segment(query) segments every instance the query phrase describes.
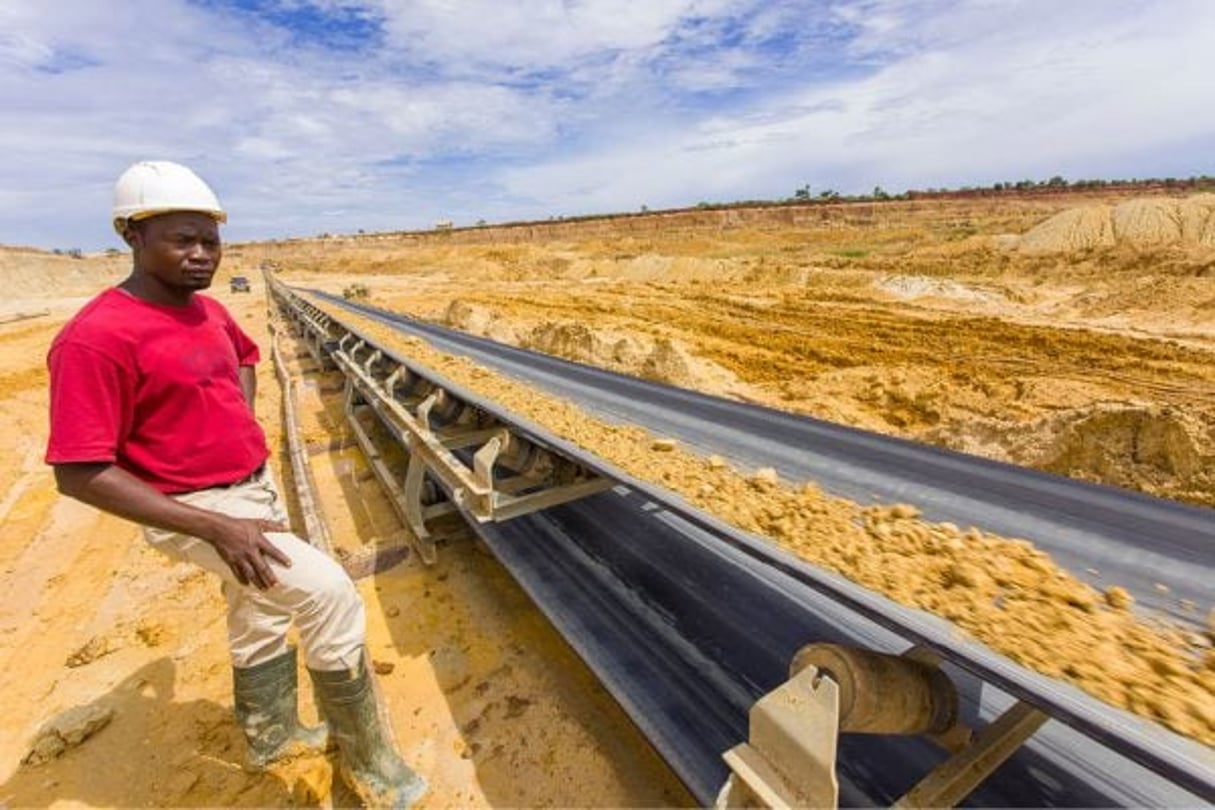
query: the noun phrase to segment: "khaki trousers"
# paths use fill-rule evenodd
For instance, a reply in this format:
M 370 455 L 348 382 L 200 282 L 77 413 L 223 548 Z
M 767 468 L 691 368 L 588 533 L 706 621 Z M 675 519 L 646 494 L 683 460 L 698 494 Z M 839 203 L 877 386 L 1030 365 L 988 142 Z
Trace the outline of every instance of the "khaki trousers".
M 299 631 L 302 650 L 308 667 L 320 671 L 352 670 L 357 666 L 365 638 L 365 614 L 363 602 L 350 578 L 337 562 L 290 532 L 267 532 L 265 536 L 293 562 L 290 568 L 269 560 L 278 584 L 262 592 L 252 585 L 241 585 L 228 566 L 210 544 L 196 537 L 144 526 L 144 536 L 154 548 L 177 560 L 187 561 L 219 576 L 228 607 L 227 621 L 231 659 L 234 667 L 246 668 L 275 658 L 288 650 L 287 634 L 293 620 Z M 194 507 L 242 518 L 256 518 L 286 522 L 287 516 L 269 468 L 244 483 L 171 496 Z

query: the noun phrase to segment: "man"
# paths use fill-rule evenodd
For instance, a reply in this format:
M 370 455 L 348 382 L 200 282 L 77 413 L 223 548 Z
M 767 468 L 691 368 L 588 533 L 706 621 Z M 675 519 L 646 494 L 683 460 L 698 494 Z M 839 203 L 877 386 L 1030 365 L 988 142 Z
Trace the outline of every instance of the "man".
M 295 621 L 321 712 L 338 744 L 341 774 L 368 805 L 407 807 L 424 793 L 427 784 L 400 760 L 380 719 L 366 661 L 364 605 L 351 580 L 334 561 L 291 533 L 266 461 L 270 451 L 253 411 L 259 350 L 220 303 L 198 292 L 209 288 L 222 256 L 219 226 L 227 217 L 211 189 L 188 168 L 167 161 L 135 163 L 118 179 L 114 194 L 113 226 L 133 251 L 133 269 L 124 281 L 93 299 L 62 329 L 50 348 L 51 426 L 47 456 L 61 493 L 143 525 L 146 540 L 169 556 L 191 562 L 220 576 L 227 605 L 236 717 L 248 743 L 247 765 L 255 771 L 292 754 L 325 749 L 326 729 L 302 726 L 297 715 L 296 651 L 287 645 L 287 630 Z

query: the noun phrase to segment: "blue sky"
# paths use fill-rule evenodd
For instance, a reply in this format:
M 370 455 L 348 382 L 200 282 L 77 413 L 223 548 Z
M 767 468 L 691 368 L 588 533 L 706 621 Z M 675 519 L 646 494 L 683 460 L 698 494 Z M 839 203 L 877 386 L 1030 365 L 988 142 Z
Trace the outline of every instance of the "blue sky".
M 107 225 L 113 180 L 139 158 L 185 162 L 211 183 L 231 215 L 224 236 L 230 241 L 348 232 L 426 228 L 449 218 L 458 225 L 791 196 L 802 185 L 845 192 L 988 184 L 1004 179 L 1215 175 L 1215 116 L 1210 77 L 1215 75 L 1215 2 L 1114 0 L 468 0 L 5 0 L 0 12 L 0 243 L 90 249 L 120 246 Z

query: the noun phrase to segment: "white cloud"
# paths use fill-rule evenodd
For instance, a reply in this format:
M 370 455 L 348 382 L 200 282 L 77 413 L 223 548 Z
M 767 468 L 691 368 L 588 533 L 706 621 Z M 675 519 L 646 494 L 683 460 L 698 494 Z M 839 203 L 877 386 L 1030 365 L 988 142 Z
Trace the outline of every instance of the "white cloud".
M 1142 8 L 1135 15 L 1104 17 L 1101 4 L 990 4 L 950 4 L 953 16 L 934 19 L 918 15 L 896 16 L 912 3 L 873 3 L 859 47 L 865 54 L 896 54 L 884 68 L 869 76 L 798 90 L 767 100 L 758 112 L 718 114 L 665 139 L 619 144 L 609 155 L 593 154 L 510 171 L 504 178 L 506 186 L 525 196 L 547 196 L 564 209 L 592 188 L 598 205 L 689 204 L 696 200 L 787 194 L 807 180 L 819 187 L 863 191 L 880 182 L 888 188 L 983 182 L 1066 172 L 1074 178 L 1119 158 L 1201 138 L 1215 141 L 1215 108 L 1202 102 L 1215 69 L 1215 7 L 1205 3 Z M 1192 155 L 1186 173 L 1210 172 L 1211 160 Z M 1127 165 L 1121 177 L 1145 173 Z
M 191 6 L 144 2 L 147 24 L 92 13 L 93 3 L 80 7 L 88 35 L 73 22 L 74 8 L 28 8 L 20 21 L 29 56 L 18 65 L 5 65 L 0 100 L 11 125 L 0 129 L 0 180 L 5 186 L 30 189 L 23 206 L 6 217 L 0 241 L 59 241 L 81 230 L 89 241 L 112 240 L 106 229 L 107 184 L 130 162 L 148 156 L 187 161 L 219 189 L 234 215 L 232 233 L 248 232 L 237 215 L 244 206 L 265 210 L 246 193 L 250 177 L 275 178 L 255 187 L 263 191 L 287 186 L 297 190 L 290 199 L 276 198 L 290 213 L 249 222 L 263 233 L 286 221 L 299 233 L 308 215 L 338 208 L 355 211 L 389 207 L 370 198 L 377 193 L 393 194 L 391 170 L 377 184 L 371 170 L 381 161 L 425 161 L 450 150 L 466 152 L 514 143 L 531 144 L 553 132 L 554 105 L 499 86 L 456 82 L 415 83 L 382 73 L 366 80 L 349 77 L 367 67 L 339 54 L 311 53 L 307 61 L 263 56 L 266 28 L 206 15 Z M 81 212 L 62 225 L 63 188 L 46 189 L 47 170 L 66 187 L 92 183 L 93 227 L 79 228 L 89 218 Z M 95 64 L 60 75 L 37 69 L 56 51 L 86 48 Z M 343 190 L 363 192 L 348 205 L 330 204 Z
M 804 183 L 850 191 L 966 184 L 1024 177 L 1212 173 L 1208 149 L 1215 140 L 1215 109 L 1205 102 L 1215 66 L 1215 4 L 1197 0 L 1152 4 L 1105 0 L 997 2 L 993 0 L 710 0 L 450 3 L 443 0 L 279 0 L 279 12 L 327 9 L 382 24 L 382 36 L 360 48 L 328 48 L 318 32 L 285 30 L 279 16 L 217 9 L 224 0 L 129 0 L 120 4 L 15 0 L 0 10 L 0 242 L 101 246 L 111 245 L 106 214 L 111 180 L 133 159 L 157 157 L 186 161 L 216 186 L 232 215 L 228 238 L 267 237 L 343 230 L 418 227 L 449 217 L 505 219 L 785 195 Z
M 441 63 L 450 70 L 471 69 L 477 66 L 505 66 L 524 70 L 566 66 L 569 62 L 611 51 L 633 51 L 658 45 L 687 14 L 713 15 L 730 6 L 725 0 L 657 0 L 641 3 L 630 0 L 584 0 L 580 2 L 562 2 L 558 0 L 518 0 L 504 3 L 497 0 L 464 0 L 458 4 L 446 0 L 381 0 L 377 7 L 385 16 L 385 26 L 393 43 L 408 50 L 416 58 Z

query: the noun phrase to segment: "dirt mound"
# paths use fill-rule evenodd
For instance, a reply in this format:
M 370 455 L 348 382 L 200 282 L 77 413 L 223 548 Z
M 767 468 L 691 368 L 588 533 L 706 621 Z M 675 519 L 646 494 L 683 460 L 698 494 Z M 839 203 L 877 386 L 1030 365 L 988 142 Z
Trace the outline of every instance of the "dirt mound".
M 1179 207 L 1177 201 L 1154 199 L 1129 200 L 1111 210 L 1111 218 L 1115 241 L 1120 244 L 1129 244 L 1135 246 L 1159 246 L 1179 243 L 1182 239 Z
M 723 395 L 749 397 L 748 387 L 729 371 L 709 361 L 697 358 L 679 343 L 666 338 L 651 338 L 645 335 L 591 327 L 575 321 L 544 321 L 529 327 L 506 319 L 489 308 L 457 299 L 448 305 L 442 317 L 443 324 L 470 333 L 567 359 L 678 386 Z
M 1102 404 L 1062 412 L 1028 422 L 1012 423 L 989 419 L 976 420 L 939 429 L 928 435 L 929 440 L 963 451 L 985 455 L 1069 476 L 1135 489 L 1158 495 L 1215 505 L 1210 471 L 1215 469 L 1215 440 L 1208 425 L 1174 407 L 1150 405 L 1137 406 Z
M 1141 198 L 1129 200 L 1112 207 L 1105 205 L 1083 206 L 1062 211 L 1031 229 L 1016 240 L 1005 240 L 1001 243 L 1029 253 L 1064 252 L 1119 245 L 1137 248 L 1147 248 L 1173 245 L 1215 247 L 1215 194 L 1200 194 L 1185 198 Z
M 1021 236 L 1014 244 L 1020 250 L 1026 252 L 1064 252 L 1101 247 L 1111 247 L 1116 243 L 1108 206 L 1097 205 L 1074 208 L 1058 213 Z
M 642 365 L 641 376 L 656 380 L 663 381 L 687 387 L 693 387 L 697 384 L 699 376 L 696 371 L 697 361 L 683 348 L 669 339 L 656 340 L 653 348 Z
M 0 286 L 4 289 L 6 298 L 34 298 L 91 295 L 121 280 L 129 269 L 130 258 L 124 255 L 112 256 L 93 256 L 77 258 L 34 250 L 10 249 L 0 251 Z
M 904 276 L 895 275 L 885 277 L 874 283 L 878 288 L 901 298 L 947 298 L 966 301 L 993 301 L 1004 297 L 996 292 L 981 289 L 951 280 L 921 276 Z
M 1215 459 L 1202 453 L 1199 427 L 1179 412 L 1169 408 L 1098 406 L 1090 411 L 1072 414 L 1058 422 L 1055 439 L 1043 454 L 1038 466 L 1058 473 L 1151 490 L 1166 489 L 1188 480 L 1208 466 Z
M 514 327 L 487 308 L 458 300 L 452 300 L 441 319 L 444 324 L 453 328 L 506 343 L 517 344 L 518 337 Z
M 1181 227 L 1182 240 L 1205 246 L 1215 246 L 1215 194 L 1201 194 L 1180 201 L 1178 210 Z
M 620 341 L 607 334 L 601 335 L 583 324 L 564 322 L 542 323 L 533 329 L 523 342 L 530 348 L 549 354 L 581 362 L 593 363 L 611 358 L 615 355 L 614 347 Z

